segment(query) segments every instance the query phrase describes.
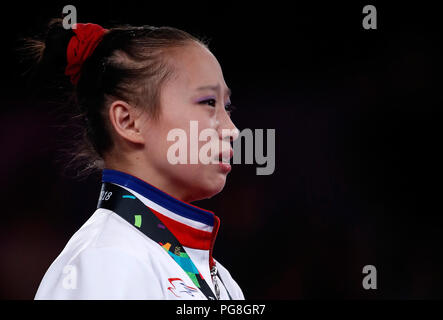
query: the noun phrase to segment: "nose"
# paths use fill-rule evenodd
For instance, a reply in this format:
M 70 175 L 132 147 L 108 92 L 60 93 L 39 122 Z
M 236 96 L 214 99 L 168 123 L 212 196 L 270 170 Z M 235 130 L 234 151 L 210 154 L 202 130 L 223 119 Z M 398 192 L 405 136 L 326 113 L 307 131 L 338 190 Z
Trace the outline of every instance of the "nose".
M 220 123 L 220 125 L 218 129 L 221 140 L 226 141 L 232 142 L 237 139 L 239 135 L 239 131 L 232 121 L 230 117 L 226 114 L 224 118 Z

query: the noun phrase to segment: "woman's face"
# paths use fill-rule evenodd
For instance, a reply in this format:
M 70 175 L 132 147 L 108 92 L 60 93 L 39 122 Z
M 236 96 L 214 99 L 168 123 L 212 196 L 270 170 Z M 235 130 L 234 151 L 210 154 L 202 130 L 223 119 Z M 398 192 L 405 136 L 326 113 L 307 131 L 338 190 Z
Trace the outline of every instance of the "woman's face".
M 173 54 L 173 62 L 175 73 L 162 87 L 160 102 L 160 115 L 158 119 L 147 118 L 146 124 L 142 132 L 145 141 L 144 156 L 149 165 L 162 179 L 162 188 L 167 192 L 178 197 L 182 200 L 189 202 L 211 197 L 223 189 L 231 165 L 220 163 L 204 164 L 201 155 L 207 155 L 209 159 L 227 163 L 232 155 L 231 141 L 237 138 L 238 132 L 229 115 L 230 93 L 223 76 L 221 68 L 217 60 L 209 50 L 200 44 L 191 44 L 176 50 Z M 180 155 L 178 149 L 171 149 L 173 145 L 182 147 L 181 152 L 185 149 L 185 154 L 180 154 L 186 163 L 171 164 L 171 154 Z M 186 140 L 179 140 L 176 136 L 172 141 L 168 141 L 168 135 L 179 131 L 184 133 Z M 199 152 L 205 144 L 209 152 Z M 200 142 L 200 133 L 204 130 L 205 135 Z M 194 127 L 191 131 L 191 120 Z M 209 146 L 214 147 L 211 151 Z

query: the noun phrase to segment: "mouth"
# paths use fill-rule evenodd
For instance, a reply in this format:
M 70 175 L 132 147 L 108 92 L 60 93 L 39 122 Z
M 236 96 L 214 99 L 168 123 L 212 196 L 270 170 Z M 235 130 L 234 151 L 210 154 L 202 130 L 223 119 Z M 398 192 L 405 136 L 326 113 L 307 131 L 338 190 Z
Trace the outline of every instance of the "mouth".
M 218 158 L 219 162 L 221 163 L 228 164 L 230 163 L 230 160 L 233 156 L 233 151 L 231 147 L 229 150 L 226 150 L 219 153 Z

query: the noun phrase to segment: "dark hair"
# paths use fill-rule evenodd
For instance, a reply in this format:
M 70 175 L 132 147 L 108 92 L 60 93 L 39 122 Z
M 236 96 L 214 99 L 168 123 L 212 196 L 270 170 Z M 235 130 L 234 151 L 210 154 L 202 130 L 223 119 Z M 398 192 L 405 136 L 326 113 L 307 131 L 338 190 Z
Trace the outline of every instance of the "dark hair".
M 63 150 L 68 158 L 67 168 L 75 168 L 77 178 L 103 168 L 103 155 L 112 148 L 113 144 L 106 110 L 111 101 L 121 99 L 148 112 L 154 119 L 160 114 L 159 98 L 162 85 L 174 72 L 170 57 L 170 49 L 182 47 L 192 42 L 207 46 L 205 41 L 173 27 L 165 27 L 118 25 L 109 29 L 91 55 L 83 64 L 79 80 L 75 87 L 64 74 L 67 63 L 66 49 L 74 33 L 71 29 L 65 29 L 62 24 L 62 19 L 52 19 L 49 23 L 43 39 L 30 38 L 26 39 L 25 51 L 33 57 L 35 64 L 31 75 L 32 83 L 48 89 L 51 95 L 57 94 L 54 89 L 60 93 L 62 98 L 74 112 L 72 120 L 80 120 L 79 131 L 73 142 L 73 146 Z

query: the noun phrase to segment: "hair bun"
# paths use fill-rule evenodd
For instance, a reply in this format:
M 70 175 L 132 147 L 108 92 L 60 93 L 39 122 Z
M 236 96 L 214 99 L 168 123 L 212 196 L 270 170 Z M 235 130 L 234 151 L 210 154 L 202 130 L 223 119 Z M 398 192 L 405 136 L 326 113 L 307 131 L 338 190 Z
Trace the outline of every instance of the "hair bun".
M 53 19 L 49 23 L 45 39 L 45 48 L 43 56 L 43 59 L 47 58 L 48 63 L 52 63 L 56 65 L 60 69 L 65 67 L 67 63 L 66 52 L 68 44 L 71 38 L 74 34 L 72 29 L 65 29 L 62 23 L 62 19 Z

